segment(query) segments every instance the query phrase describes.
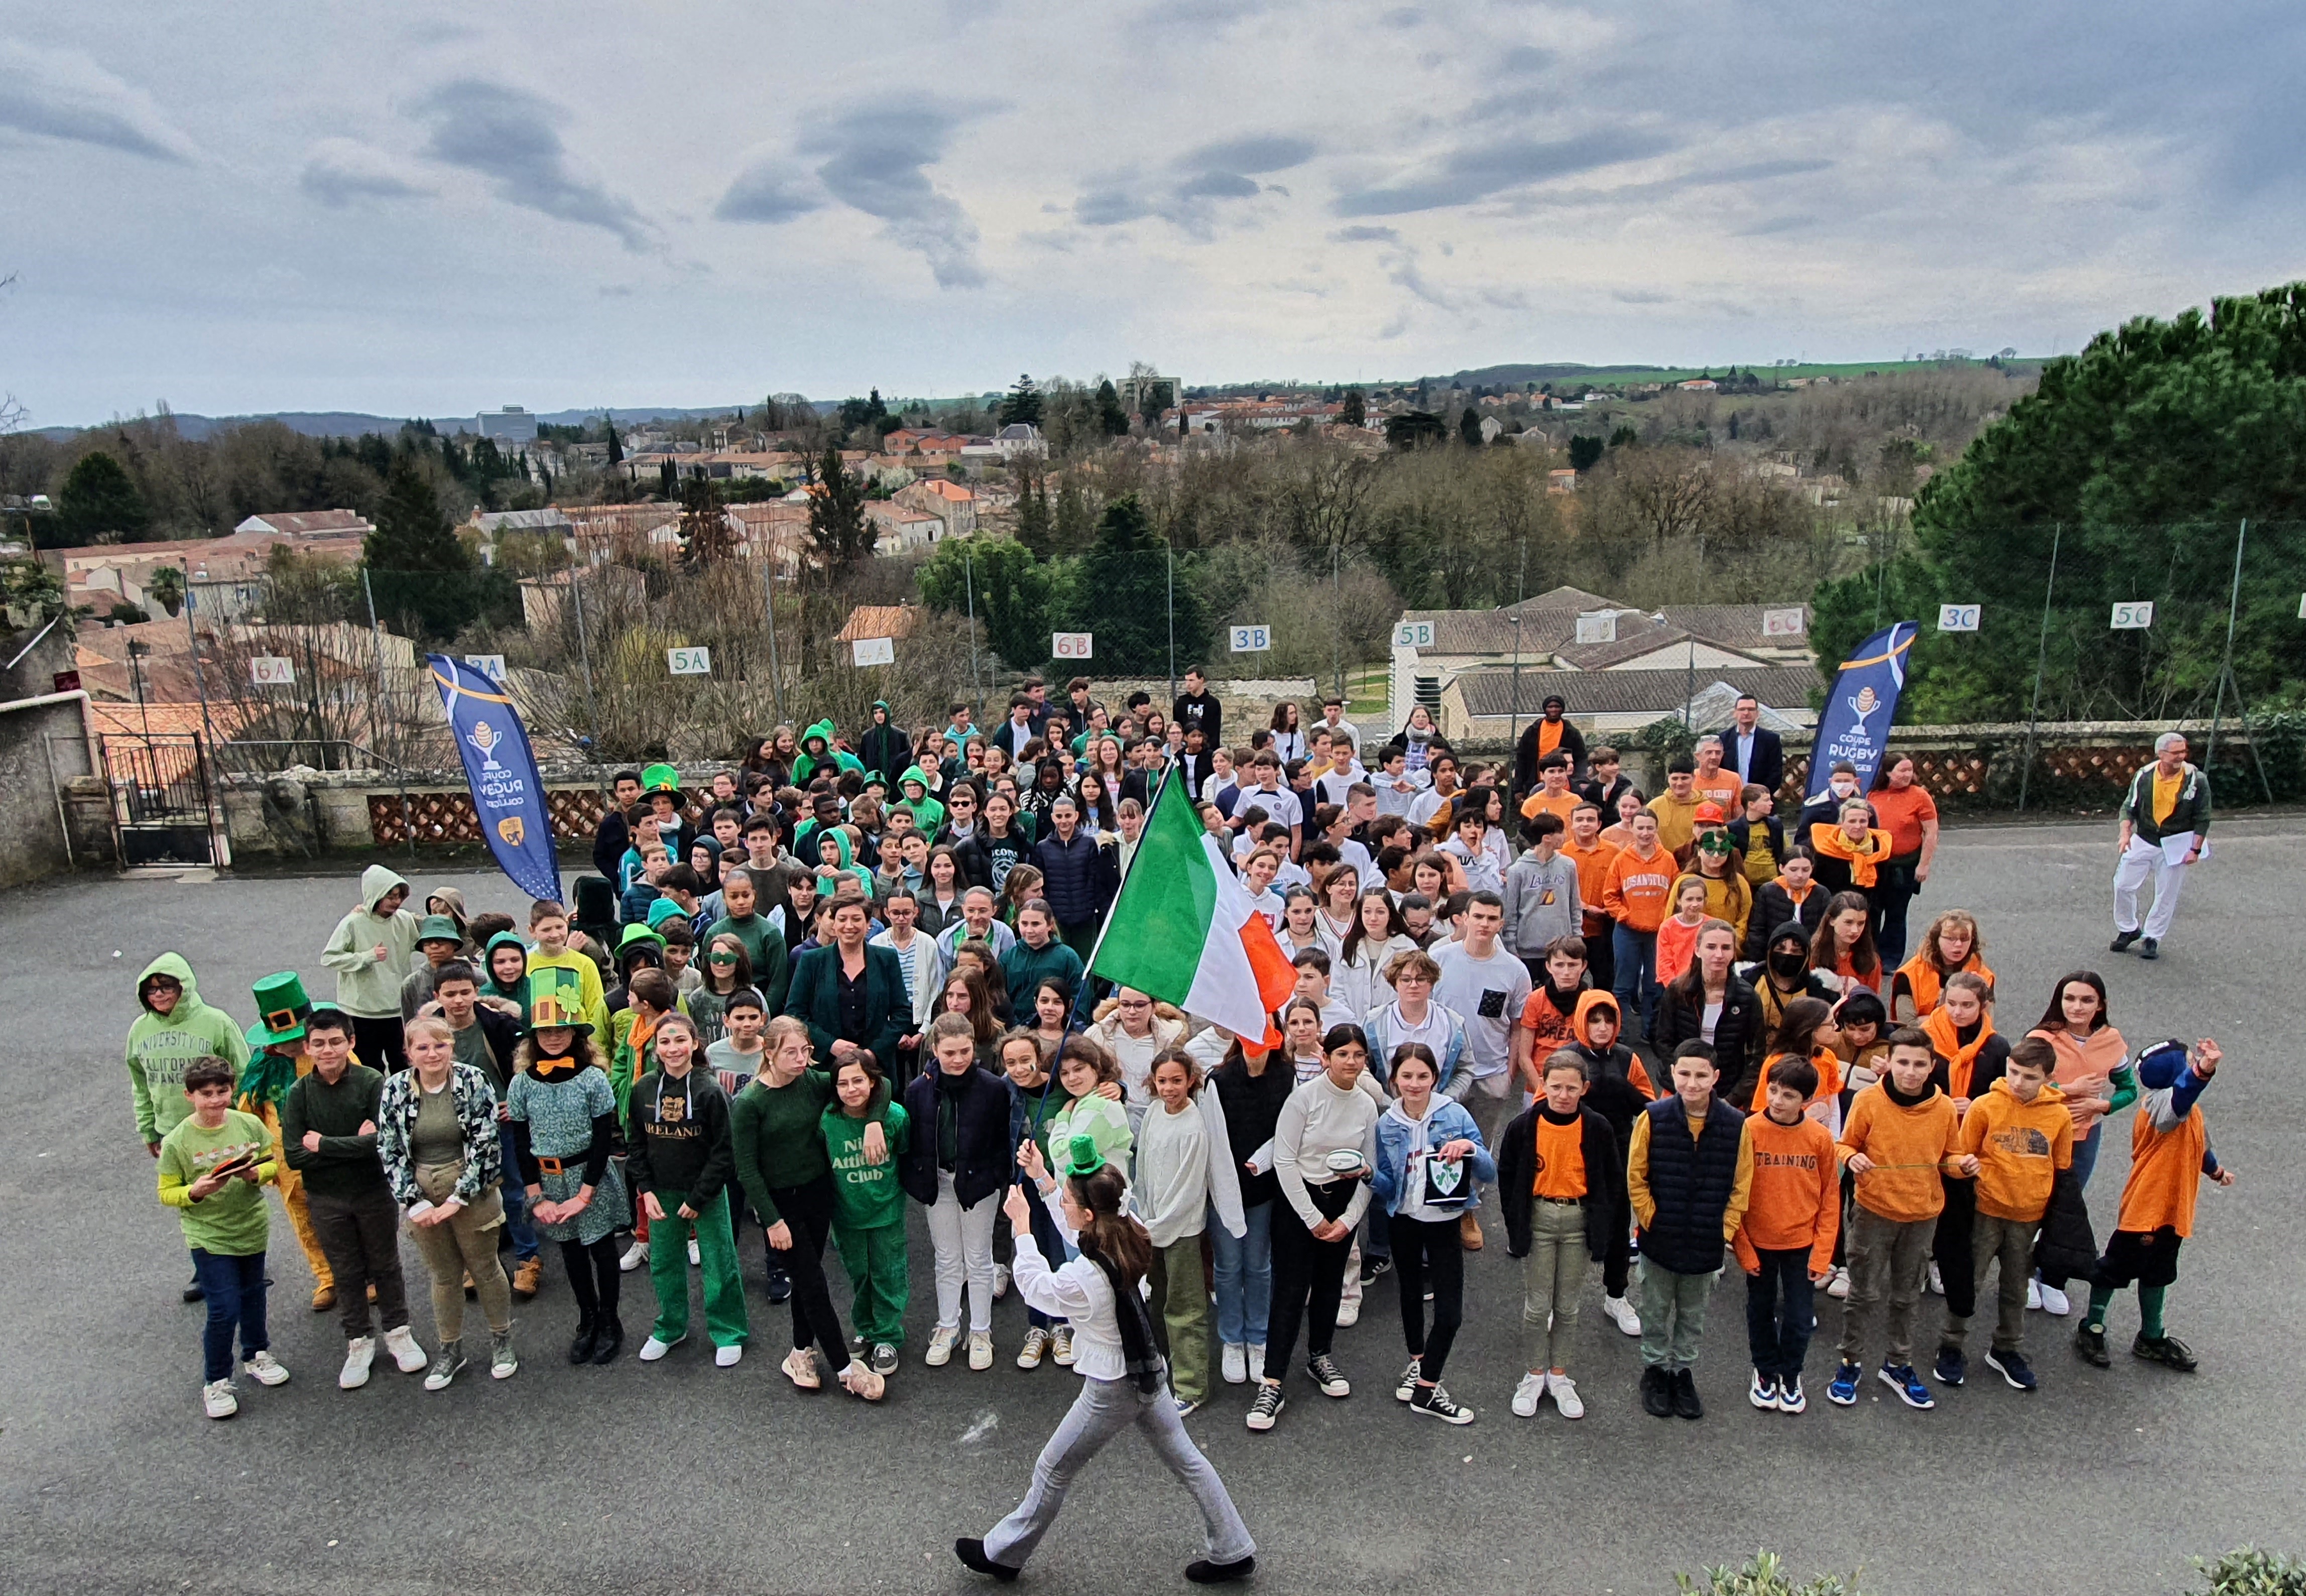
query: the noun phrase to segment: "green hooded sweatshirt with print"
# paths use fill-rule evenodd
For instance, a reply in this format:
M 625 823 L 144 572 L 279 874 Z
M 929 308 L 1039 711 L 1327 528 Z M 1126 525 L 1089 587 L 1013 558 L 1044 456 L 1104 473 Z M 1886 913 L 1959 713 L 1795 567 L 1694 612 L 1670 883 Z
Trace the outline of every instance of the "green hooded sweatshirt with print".
M 864 773 L 865 766 L 855 755 L 834 747 L 836 730 L 834 720 L 828 717 L 807 728 L 801 738 L 801 750 L 794 762 L 793 784 L 803 788 L 822 765 L 831 764 L 831 773 L 836 776 L 843 770 Z M 813 742 L 819 746 L 814 749 L 810 748 Z
M 141 1139 L 149 1144 L 158 1142 L 191 1112 L 181 1084 L 186 1068 L 203 1058 L 217 1058 L 231 1065 L 236 1080 L 252 1056 L 243 1030 L 227 1012 L 201 1000 L 192 970 L 186 960 L 174 952 L 160 954 L 140 974 L 137 989 L 141 1011 L 126 1037 L 125 1060 L 132 1088 L 137 1127 Z M 182 993 L 170 1014 L 162 1016 L 145 999 L 145 985 L 155 976 L 167 976 L 180 983 Z
M 917 764 L 904 769 L 898 782 L 901 796 L 892 807 L 906 808 L 913 814 L 916 827 L 925 834 L 933 837 L 944 822 L 946 812 L 944 805 L 930 794 L 927 777 Z M 920 789 L 918 795 L 912 790 L 916 786 Z
M 821 849 L 821 838 L 829 837 L 837 844 L 838 866 L 819 861 L 816 867 L 820 898 L 833 897 L 839 875 L 846 875 L 858 883 L 869 905 L 876 896 L 870 871 L 857 864 L 844 827 L 833 826 L 813 832 L 807 841 L 813 854 Z
M 399 991 L 411 969 L 420 920 L 404 907 L 387 916 L 377 912 L 380 900 L 395 889 L 407 890 L 406 879 L 381 865 L 372 865 L 362 873 L 360 906 L 346 914 L 322 950 L 322 961 L 337 975 L 336 1006 L 351 1017 L 372 1019 L 399 1019 Z M 374 953 L 380 945 L 386 951 L 380 961 Z

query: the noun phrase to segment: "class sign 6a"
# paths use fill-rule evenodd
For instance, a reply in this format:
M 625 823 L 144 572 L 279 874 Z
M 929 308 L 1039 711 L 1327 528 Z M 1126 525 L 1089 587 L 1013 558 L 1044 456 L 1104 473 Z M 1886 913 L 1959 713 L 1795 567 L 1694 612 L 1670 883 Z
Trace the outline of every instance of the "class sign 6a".
M 709 646 L 673 647 L 668 651 L 668 661 L 670 673 L 676 676 L 711 674 L 711 661 Z
M 1240 653 L 1269 652 L 1271 647 L 1269 627 L 1265 625 L 1236 625 L 1229 628 L 1231 647 L 1230 652 Z

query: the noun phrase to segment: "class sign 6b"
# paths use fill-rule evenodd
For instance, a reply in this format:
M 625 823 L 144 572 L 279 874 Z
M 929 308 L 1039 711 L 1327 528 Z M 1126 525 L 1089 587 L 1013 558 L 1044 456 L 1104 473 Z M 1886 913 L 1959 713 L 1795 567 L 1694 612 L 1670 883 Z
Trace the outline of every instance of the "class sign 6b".
M 709 646 L 674 647 L 667 652 L 670 673 L 676 676 L 695 675 L 710 675 L 711 661 Z
M 1269 652 L 1271 647 L 1269 627 L 1265 625 L 1239 625 L 1230 627 L 1231 653 Z
M 1053 633 L 1051 657 L 1056 660 L 1088 660 L 1092 658 L 1092 633 Z

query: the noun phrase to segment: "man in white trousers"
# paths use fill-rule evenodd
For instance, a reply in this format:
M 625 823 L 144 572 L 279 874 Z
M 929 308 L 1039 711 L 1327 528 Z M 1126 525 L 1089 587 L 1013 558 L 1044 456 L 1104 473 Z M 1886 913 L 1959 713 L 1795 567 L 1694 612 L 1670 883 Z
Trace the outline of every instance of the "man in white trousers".
M 2155 960 L 2174 917 L 2187 869 L 2202 858 L 2211 817 L 2211 788 L 2205 773 L 2187 761 L 2188 744 L 2182 734 L 2172 730 L 2157 738 L 2155 761 L 2135 773 L 2120 808 L 2120 849 L 2114 886 L 2116 935 L 2110 947 L 2122 952 L 2135 943 L 2141 959 Z M 2138 903 L 2139 889 L 2151 878 L 2154 887 L 2152 905 L 2141 924 Z

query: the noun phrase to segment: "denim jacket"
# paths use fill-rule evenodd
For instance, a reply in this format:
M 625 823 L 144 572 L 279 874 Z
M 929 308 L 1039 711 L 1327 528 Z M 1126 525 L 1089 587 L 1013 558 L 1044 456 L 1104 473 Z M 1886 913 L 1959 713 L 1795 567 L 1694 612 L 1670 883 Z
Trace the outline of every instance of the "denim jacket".
M 1376 1124 L 1377 1157 L 1372 1177 L 1372 1196 L 1388 1216 L 1397 1213 L 1406 1201 L 1413 1207 L 1416 1195 L 1403 1192 L 1415 1133 L 1390 1109 L 1379 1117 Z M 1424 1127 L 1428 1147 L 1436 1150 L 1448 1141 L 1464 1139 L 1475 1144 L 1465 1161 L 1476 1181 L 1495 1183 L 1497 1168 L 1471 1114 L 1458 1102 L 1435 1093 Z M 1471 1191 L 1462 1212 L 1470 1212 L 1480 1201 Z
M 464 1168 L 454 1194 L 469 1205 L 500 1182 L 502 1157 L 495 1094 L 484 1073 L 470 1065 L 452 1064 L 448 1087 L 464 1140 Z M 377 1112 L 378 1151 L 396 1201 L 406 1207 L 425 1200 L 415 1178 L 410 1144 L 420 1107 L 415 1071 L 412 1069 L 387 1077 Z

